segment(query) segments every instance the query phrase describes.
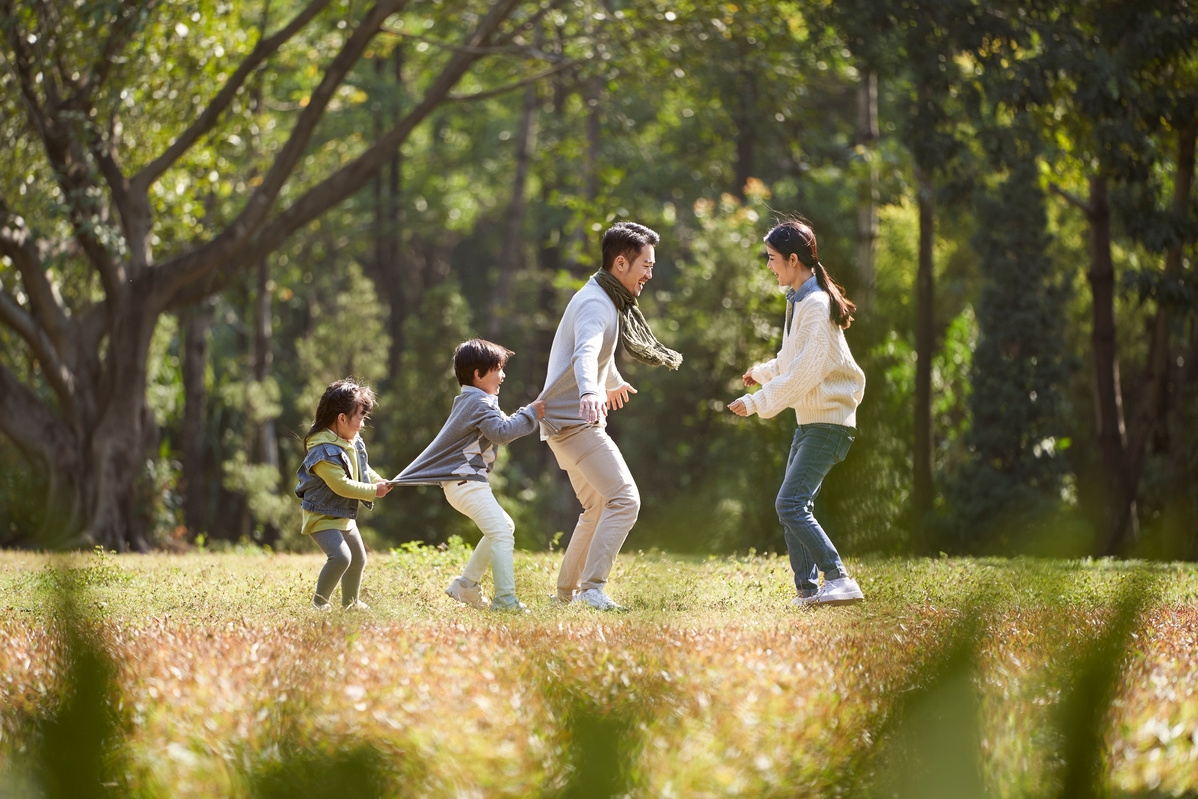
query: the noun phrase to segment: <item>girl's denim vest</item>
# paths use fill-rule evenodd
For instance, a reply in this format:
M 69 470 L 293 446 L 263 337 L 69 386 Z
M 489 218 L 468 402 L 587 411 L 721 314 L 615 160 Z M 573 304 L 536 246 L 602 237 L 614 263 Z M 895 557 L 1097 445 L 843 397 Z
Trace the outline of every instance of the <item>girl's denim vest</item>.
M 298 481 L 295 491 L 304 510 L 341 518 L 356 519 L 359 500 L 340 496 L 333 491 L 324 480 L 311 470 L 320 461 L 329 461 L 339 464 L 352 479 L 353 472 L 348 456 L 342 448 L 333 444 L 323 443 L 310 448 L 297 472 Z M 354 440 L 355 453 L 358 461 L 358 474 L 364 478 L 368 474 L 367 450 L 360 436 Z M 368 509 L 373 509 L 373 503 L 362 500 Z

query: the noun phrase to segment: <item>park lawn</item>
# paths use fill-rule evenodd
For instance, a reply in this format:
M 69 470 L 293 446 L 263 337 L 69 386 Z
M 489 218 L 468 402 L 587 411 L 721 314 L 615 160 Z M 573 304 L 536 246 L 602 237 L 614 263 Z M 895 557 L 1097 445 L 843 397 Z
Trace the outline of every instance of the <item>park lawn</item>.
M 0 553 L 0 796 L 31 785 L 34 763 L 54 763 L 51 722 L 64 682 L 86 682 L 61 657 L 68 640 L 100 641 L 113 667 L 106 694 L 118 722 L 100 770 L 118 795 L 181 797 L 273 795 L 298 783 L 317 796 L 321 785 L 367 776 L 367 788 L 403 796 L 468 797 L 565 796 L 585 782 L 595 795 L 658 797 L 895 795 L 1058 796 L 1088 751 L 1102 753 L 1098 779 L 1116 795 L 1198 794 L 1198 569 L 1191 565 L 1016 559 L 867 559 L 848 563 L 868 597 L 860 606 L 811 610 L 790 607 L 794 591 L 784 556 L 686 558 L 628 551 L 618 559 L 608 592 L 630 610 L 617 615 L 549 604 L 560 553 L 517 553 L 517 590 L 533 612 L 525 616 L 493 614 L 459 606 L 442 593 L 470 553 L 457 543 L 448 549 L 416 548 L 372 553 L 364 581 L 368 613 L 317 613 L 308 604 L 323 555 L 240 552 L 144 555 Z M 1091 713 L 1092 746 L 1065 720 L 1079 705 Z M 1130 620 L 1126 638 L 1103 639 L 1124 617 Z M 1140 599 L 1137 615 L 1121 616 L 1119 602 Z

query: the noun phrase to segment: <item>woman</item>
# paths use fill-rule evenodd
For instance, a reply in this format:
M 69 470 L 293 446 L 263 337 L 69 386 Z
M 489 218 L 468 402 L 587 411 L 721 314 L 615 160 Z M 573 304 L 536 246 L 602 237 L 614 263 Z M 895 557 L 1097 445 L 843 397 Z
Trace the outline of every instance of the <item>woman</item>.
M 852 323 L 855 308 L 819 261 L 817 239 L 808 221 L 800 217 L 777 224 L 765 237 L 767 266 L 787 290 L 787 305 L 781 349 L 772 361 L 754 366 L 742 376 L 745 386 L 762 385 L 760 390 L 731 402 L 729 409 L 741 417 L 755 413 L 764 418 L 771 418 L 786 408 L 794 408 L 798 425 L 789 453 L 785 475 L 775 504 L 782 525 L 798 592 L 794 605 L 833 605 L 857 603 L 864 598 L 860 587 L 848 574 L 835 547 L 813 515 L 814 500 L 828 471 L 845 457 L 855 437 L 856 410 L 863 397 L 865 377 L 851 355 L 843 331 Z M 818 572 L 823 572 L 824 582 L 818 585 Z

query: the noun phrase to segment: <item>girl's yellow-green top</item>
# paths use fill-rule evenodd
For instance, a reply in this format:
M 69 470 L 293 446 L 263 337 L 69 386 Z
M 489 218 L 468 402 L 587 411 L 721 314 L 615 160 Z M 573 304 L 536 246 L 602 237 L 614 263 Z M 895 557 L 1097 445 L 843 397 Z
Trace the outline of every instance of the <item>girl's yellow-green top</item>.
M 384 479 L 368 466 L 368 474 L 364 476 L 358 474 L 358 465 L 353 443 L 338 436 L 330 430 L 326 429 L 313 435 L 308 444 L 309 448 L 320 443 L 333 444 L 345 450 L 351 466 L 351 474 L 347 475 L 340 464 L 329 461 L 322 461 L 313 466 L 313 471 L 339 496 L 366 501 L 374 501 L 377 493 L 374 483 Z M 303 510 L 301 534 L 307 535 L 326 530 L 347 531 L 355 520 Z

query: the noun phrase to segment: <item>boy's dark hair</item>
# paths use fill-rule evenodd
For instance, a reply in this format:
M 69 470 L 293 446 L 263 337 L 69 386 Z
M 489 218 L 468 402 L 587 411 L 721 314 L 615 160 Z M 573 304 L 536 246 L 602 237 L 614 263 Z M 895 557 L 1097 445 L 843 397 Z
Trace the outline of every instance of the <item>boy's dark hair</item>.
M 324 392 L 319 402 L 314 421 L 304 439 L 305 447 L 310 438 L 316 433 L 331 428 L 341 413 L 351 417 L 361 407 L 368 414 L 375 405 L 376 398 L 372 390 L 349 379 L 344 379 L 330 384 Z
M 645 226 L 631 222 L 618 222 L 605 232 L 602 239 L 602 269 L 610 271 L 617 257 L 622 256 L 632 262 L 648 244 L 655 246 L 661 239 L 657 233 Z
M 484 375 L 495 369 L 502 368 L 515 352 L 487 340 L 476 338 L 462 342 L 456 349 L 454 355 L 454 371 L 460 386 L 474 385 L 476 371 Z

